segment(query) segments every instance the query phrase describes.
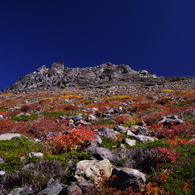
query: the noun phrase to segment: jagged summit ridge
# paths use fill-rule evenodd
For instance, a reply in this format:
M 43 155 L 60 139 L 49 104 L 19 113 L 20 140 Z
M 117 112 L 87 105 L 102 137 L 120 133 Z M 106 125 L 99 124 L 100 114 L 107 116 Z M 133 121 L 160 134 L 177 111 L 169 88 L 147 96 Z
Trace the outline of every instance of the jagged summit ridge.
M 121 82 L 125 82 L 133 84 L 134 83 L 138 83 L 144 79 L 157 79 L 156 75 L 150 74 L 147 70 L 136 71 L 132 70 L 128 65 L 120 64 L 122 65 L 115 65 L 109 62 L 96 66 L 92 67 L 80 68 L 71 68 L 65 67 L 63 62 L 58 61 L 53 63 L 49 69 L 44 65 L 39 68 L 33 72 L 26 75 L 20 78 L 10 86 L 2 90 L 3 93 L 11 92 L 16 93 L 20 92 L 35 91 L 46 90 L 63 89 L 73 87 L 84 87 L 101 85 L 106 84 L 112 84 Z

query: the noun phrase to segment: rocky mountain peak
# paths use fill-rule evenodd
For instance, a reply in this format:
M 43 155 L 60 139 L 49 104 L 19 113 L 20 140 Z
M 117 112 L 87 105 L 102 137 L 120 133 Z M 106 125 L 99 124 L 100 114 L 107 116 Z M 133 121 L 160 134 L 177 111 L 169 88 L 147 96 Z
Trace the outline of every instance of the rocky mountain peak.
M 58 61 L 56 62 L 55 62 L 52 64 L 50 69 L 64 70 L 64 62 Z
M 42 73 L 46 71 L 47 71 L 47 67 L 44 65 L 40 67 L 35 71 L 41 73 Z
M 50 91 L 69 88 L 71 87 L 78 88 L 94 87 L 102 85 L 112 85 L 116 84 L 123 83 L 134 85 L 140 85 L 140 83 L 145 83 L 148 85 L 153 85 L 160 82 L 161 84 L 164 80 L 164 78 L 157 77 L 156 75 L 151 74 L 145 70 L 136 71 L 132 69 L 127 65 L 122 64 L 120 65 L 116 65 L 109 62 L 96 66 L 92 67 L 80 68 L 69 68 L 64 66 L 64 62 L 58 61 L 52 64 L 50 68 L 48 68 L 44 65 L 40 67 L 35 71 L 24 76 L 10 86 L 6 88 L 1 92 L 6 93 L 12 92 L 13 93 L 29 92 L 47 90 L 52 90 Z

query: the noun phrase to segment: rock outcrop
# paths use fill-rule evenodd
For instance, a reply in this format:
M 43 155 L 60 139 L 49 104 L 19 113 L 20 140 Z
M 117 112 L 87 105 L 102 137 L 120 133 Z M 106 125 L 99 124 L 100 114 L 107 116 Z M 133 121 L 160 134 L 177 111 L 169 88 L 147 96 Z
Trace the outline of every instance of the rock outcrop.
M 152 85 L 154 85 L 159 82 L 162 82 L 164 79 L 152 74 L 145 70 L 137 71 L 132 70 L 128 65 L 120 64 L 122 65 L 115 65 L 111 63 L 105 63 L 101 65 L 93 67 L 79 68 L 71 68 L 65 67 L 63 62 L 54 62 L 49 69 L 44 65 L 39 68 L 35 71 L 24 76 L 10 86 L 2 90 L 5 93 L 11 92 L 13 93 L 28 92 L 44 90 L 57 90 L 66 88 L 91 87 L 108 84 L 124 83 L 139 84 L 142 82 Z

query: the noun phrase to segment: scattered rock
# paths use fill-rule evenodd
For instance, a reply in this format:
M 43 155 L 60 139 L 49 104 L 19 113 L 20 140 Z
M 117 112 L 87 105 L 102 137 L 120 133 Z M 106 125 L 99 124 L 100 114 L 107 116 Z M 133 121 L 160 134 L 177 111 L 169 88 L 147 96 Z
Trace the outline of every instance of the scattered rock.
M 30 171 L 34 169 L 36 168 L 34 167 L 36 167 L 34 163 L 30 163 L 28 164 L 21 169 L 25 171 Z
M 119 125 L 116 125 L 113 129 L 116 131 L 121 132 L 119 133 L 123 133 L 128 132 L 126 131 L 130 128 Z
M 0 160 L 0 164 L 4 163 L 4 161 L 1 157 Z
M 110 162 L 116 162 L 117 158 L 117 156 L 113 154 L 112 153 L 110 150 L 102 147 L 97 147 L 97 149 L 96 147 L 92 153 L 93 156 L 98 160 L 108 159 Z
M 60 191 L 61 192 L 63 188 L 57 181 L 55 181 L 52 177 L 47 184 L 47 187 L 38 193 L 37 195 L 59 195 Z
M 149 136 L 139 135 L 130 135 L 129 137 L 137 140 L 143 142 L 149 142 L 147 141 L 151 142 L 154 142 L 155 140 L 155 139 Z
M 59 119 L 66 119 L 68 117 L 64 116 L 59 116 Z
M 26 155 L 26 156 L 30 158 L 36 157 L 37 158 L 42 159 L 43 157 L 43 153 L 37 152 L 31 152 Z
M 77 116 L 72 117 L 72 119 L 74 122 L 79 121 L 83 118 L 82 117 L 81 115 L 77 115 Z
M 0 115 L 0 119 L 4 119 L 4 116 L 2 115 Z
M 65 195 L 63 194 L 70 195 L 82 195 L 83 194 L 81 189 L 76 183 L 72 183 L 69 185 L 61 191 L 59 195 Z
M 27 187 L 20 187 L 22 188 L 17 188 L 11 191 L 8 195 L 27 195 L 32 193 L 32 189 Z
M 98 119 L 93 115 L 89 115 L 87 118 L 87 122 L 97 121 L 96 120 Z
M 80 124 L 85 126 L 90 125 L 92 124 L 89 122 L 85 122 L 87 121 L 80 120 L 79 124 L 80 122 Z
M 95 185 L 91 183 L 81 182 L 77 182 L 77 185 L 82 189 L 83 195 L 94 194 L 94 195 L 97 194 L 97 189 L 93 186 Z
M 132 131 L 128 130 L 126 134 L 128 135 L 126 136 L 136 136 Z
M 97 147 L 99 147 L 101 145 L 102 141 L 101 137 L 98 135 L 96 135 L 96 138 L 90 142 L 90 144 L 85 150 L 85 151 L 90 152 L 91 151 L 95 151 Z
M 70 119 L 68 123 L 68 126 L 73 127 L 75 126 L 74 121 L 73 119 Z
M 136 140 L 132 140 L 128 138 L 125 138 L 125 143 L 129 145 L 129 146 L 133 146 L 136 145 Z
M 195 143 L 195 138 L 193 138 L 189 140 L 189 143 Z
M 162 123 L 164 127 L 165 126 L 176 125 L 183 123 L 183 120 L 178 118 L 178 116 L 176 115 L 167 115 L 169 116 L 164 116 L 159 123 Z
M 0 177 L 4 176 L 6 173 L 5 171 L 0 171 Z
M 113 138 L 117 137 L 115 136 L 121 133 L 118 132 L 113 130 L 114 129 L 110 129 L 107 127 L 101 127 L 98 129 L 98 134 L 102 137 L 106 137 Z
M 149 133 L 147 129 L 145 127 L 137 125 L 134 125 L 130 126 L 129 130 L 135 134 L 138 135 L 147 135 L 145 136 L 149 135 Z

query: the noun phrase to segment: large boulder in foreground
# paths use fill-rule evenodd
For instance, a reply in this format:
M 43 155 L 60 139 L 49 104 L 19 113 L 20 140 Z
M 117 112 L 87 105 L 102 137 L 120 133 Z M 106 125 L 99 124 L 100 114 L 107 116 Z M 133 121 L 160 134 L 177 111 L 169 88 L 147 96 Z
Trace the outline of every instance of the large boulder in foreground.
M 104 178 L 108 178 L 111 176 L 112 172 L 112 166 L 109 160 L 107 159 L 103 159 L 105 160 L 83 160 L 77 163 L 76 168 L 75 174 L 75 178 L 80 182 L 98 183 L 98 181 L 102 179 L 102 176 L 104 176 Z

